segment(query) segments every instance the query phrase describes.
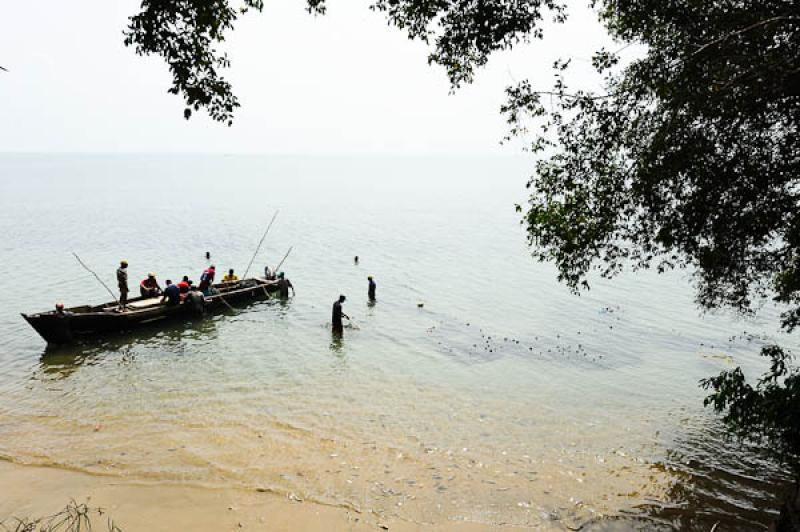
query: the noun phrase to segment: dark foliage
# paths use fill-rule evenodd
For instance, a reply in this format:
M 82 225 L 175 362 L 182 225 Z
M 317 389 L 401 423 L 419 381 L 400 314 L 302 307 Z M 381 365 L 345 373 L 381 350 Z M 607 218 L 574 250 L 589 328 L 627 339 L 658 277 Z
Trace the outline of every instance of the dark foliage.
M 169 92 L 183 95 L 187 105 L 183 116 L 190 118 L 193 111 L 205 108 L 213 119 L 230 125 L 236 108 L 240 105 L 229 84 L 218 72 L 231 64 L 227 56 L 216 48 L 225 41 L 226 31 L 232 30 L 238 17 L 252 10 L 263 11 L 264 0 L 220 0 L 143 0 L 140 13 L 132 16 L 125 34 L 125 45 L 134 46 L 139 55 L 157 54 L 163 57 L 173 74 L 173 84 Z M 428 61 L 444 66 L 454 88 L 472 81 L 475 68 L 484 65 L 493 51 L 509 48 L 520 42 L 543 37 L 537 25 L 547 11 L 557 20 L 564 20 L 564 7 L 553 0 L 376 0 L 370 8 L 385 14 L 390 24 L 407 32 L 409 38 L 421 40 L 434 46 Z M 305 0 L 307 10 L 313 14 L 324 14 L 326 10 L 325 0 Z
M 740 368 L 724 372 L 719 375 L 702 381 L 702 386 L 713 391 L 705 400 L 705 405 L 711 405 L 717 413 L 721 413 L 726 424 L 738 438 L 764 445 L 764 449 L 782 462 L 791 465 L 796 478 L 800 478 L 800 394 L 800 370 L 789 365 L 790 358 L 779 346 L 768 346 L 762 349 L 762 354 L 771 360 L 770 369 L 760 378 L 755 387 L 748 384 Z
M 129 25 L 124 33 L 126 46 L 135 46 L 137 54 L 144 55 L 154 54 L 162 56 L 168 65 L 173 77 L 173 84 L 168 92 L 182 95 L 186 103 L 183 116 L 188 120 L 194 111 L 204 107 L 213 119 L 231 125 L 235 109 L 240 106 L 230 84 L 218 72 L 230 65 L 230 61 L 225 53 L 219 51 L 216 47 L 225 41 L 226 31 L 233 29 L 236 19 L 250 10 L 263 11 L 263 0 L 242 0 L 238 6 L 227 0 L 142 0 L 141 12 L 131 17 Z M 308 10 L 319 13 L 324 12 L 323 2 L 319 0 L 308 0 Z
M 593 64 L 606 81 L 603 94 L 569 90 L 560 72 L 568 65 L 557 63 L 557 82 L 550 92 L 535 91 L 527 80 L 509 89 L 506 111 L 513 134 L 524 131 L 528 117 L 538 118 L 542 128 L 531 148 L 542 155 L 529 185 L 533 190 L 525 220 L 535 258 L 556 263 L 560 279 L 575 289 L 586 284 L 587 273 L 596 268 L 607 278 L 627 267 L 665 269 L 690 266 L 695 275 L 698 301 L 703 308 L 728 307 L 751 313 L 767 295 L 789 307 L 782 317 L 782 327 L 790 333 L 800 322 L 800 146 L 797 139 L 800 114 L 800 3 L 781 1 L 605 1 L 600 8 L 601 18 L 618 41 L 643 45 L 642 57 L 620 68 L 615 54 L 600 50 Z M 706 402 L 719 411 L 736 436 L 770 443 L 773 453 L 800 471 L 797 459 L 800 446 L 797 370 L 789 366 L 790 356 L 775 345 L 761 350 L 772 362 L 772 369 L 752 388 L 738 368 L 702 382 L 712 393 Z

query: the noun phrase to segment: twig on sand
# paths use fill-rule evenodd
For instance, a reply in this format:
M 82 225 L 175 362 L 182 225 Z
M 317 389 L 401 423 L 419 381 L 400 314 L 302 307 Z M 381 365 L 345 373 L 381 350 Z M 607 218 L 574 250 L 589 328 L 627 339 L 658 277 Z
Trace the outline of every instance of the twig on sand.
M 91 515 L 101 516 L 106 512 L 101 508 L 91 508 L 85 503 L 80 504 L 71 499 L 64 509 L 55 514 L 39 518 L 25 518 L 11 517 L 0 521 L 0 528 L 5 532 L 71 532 L 92 531 Z M 123 532 L 120 528 L 108 517 L 107 526 L 107 532 Z

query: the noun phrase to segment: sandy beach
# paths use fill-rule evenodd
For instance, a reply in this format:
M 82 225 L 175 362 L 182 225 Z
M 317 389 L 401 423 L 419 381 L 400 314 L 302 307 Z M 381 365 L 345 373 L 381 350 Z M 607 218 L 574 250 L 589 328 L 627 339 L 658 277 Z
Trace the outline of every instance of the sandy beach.
M 93 520 L 94 530 L 106 530 L 106 515 L 124 532 L 143 531 L 174 531 L 178 530 L 211 531 L 263 530 L 276 531 L 340 531 L 383 530 L 411 531 L 418 530 L 455 530 L 469 532 L 490 529 L 480 524 L 451 522 L 431 524 L 417 523 L 394 519 L 381 520 L 377 515 L 305 501 L 290 500 L 277 494 L 233 489 L 208 489 L 195 486 L 151 484 L 54 468 L 20 465 L 0 460 L 0 522 L 11 523 L 14 517 L 30 519 L 55 514 L 72 500 L 104 511 L 104 516 Z

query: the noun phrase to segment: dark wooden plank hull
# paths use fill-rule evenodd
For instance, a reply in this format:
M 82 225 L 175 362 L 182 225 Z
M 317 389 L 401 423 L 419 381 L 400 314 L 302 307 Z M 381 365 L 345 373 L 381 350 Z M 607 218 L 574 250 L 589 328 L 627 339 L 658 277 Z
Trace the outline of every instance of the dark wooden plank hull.
M 115 311 L 116 303 L 109 303 L 93 307 L 84 306 L 67 309 L 68 314 L 61 316 L 52 311 L 22 316 L 49 345 L 68 344 L 82 337 L 97 336 L 113 332 L 134 330 L 139 327 L 183 316 L 191 316 L 225 309 L 232 304 L 268 298 L 277 293 L 278 289 L 276 282 L 257 279 L 247 279 L 238 283 L 213 285 L 220 293 L 203 298 L 203 308 L 198 308 L 187 302 L 172 306 L 163 305 L 151 306 L 121 312 Z M 140 302 L 142 298 L 130 299 L 129 303 Z

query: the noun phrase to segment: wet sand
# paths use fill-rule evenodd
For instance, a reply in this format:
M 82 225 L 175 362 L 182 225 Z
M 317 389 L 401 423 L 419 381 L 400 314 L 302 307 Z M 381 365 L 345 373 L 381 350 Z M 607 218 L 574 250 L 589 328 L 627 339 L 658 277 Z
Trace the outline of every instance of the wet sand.
M 411 531 L 417 530 L 474 532 L 498 528 L 479 524 L 456 522 L 424 524 L 395 519 L 384 520 L 373 514 L 361 513 L 351 509 L 303 501 L 294 501 L 273 493 L 231 489 L 211 489 L 182 485 L 151 484 L 54 468 L 20 465 L 0 460 L 0 521 L 13 517 L 34 518 L 55 514 L 64 508 L 71 500 L 104 510 L 105 516 L 93 519 L 94 530 L 106 531 L 105 515 L 125 532 L 146 531 L 150 532 L 183 530 L 212 531 L 268 530 L 273 531 L 350 531 L 373 530 Z M 522 530 L 515 527 L 503 527 L 504 530 Z

